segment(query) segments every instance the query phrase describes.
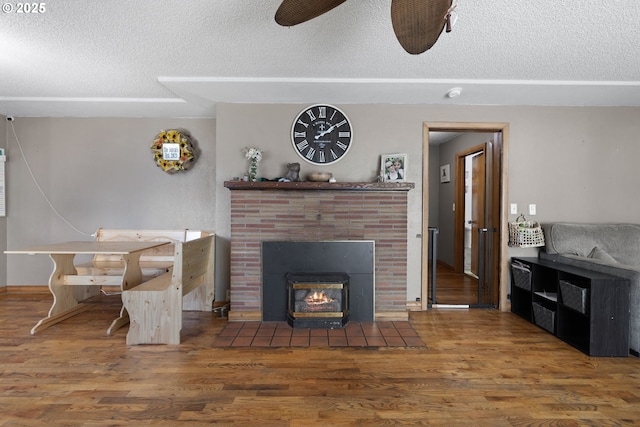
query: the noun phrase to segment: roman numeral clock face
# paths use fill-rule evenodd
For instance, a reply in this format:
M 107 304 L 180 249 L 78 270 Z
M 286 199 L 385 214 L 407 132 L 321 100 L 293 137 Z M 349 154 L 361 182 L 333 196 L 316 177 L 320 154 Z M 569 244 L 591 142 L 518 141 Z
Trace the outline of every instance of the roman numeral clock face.
M 328 165 L 336 162 L 343 158 L 350 148 L 353 136 L 351 124 L 345 114 L 337 108 L 330 105 L 318 104 L 305 108 L 295 119 L 292 128 L 292 140 L 295 151 L 307 162 L 318 165 Z

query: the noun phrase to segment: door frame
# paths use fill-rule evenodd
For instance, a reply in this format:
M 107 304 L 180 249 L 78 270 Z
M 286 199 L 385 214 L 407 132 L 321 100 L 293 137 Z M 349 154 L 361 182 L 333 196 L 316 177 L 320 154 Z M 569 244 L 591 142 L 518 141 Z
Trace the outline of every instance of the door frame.
M 499 261 L 498 279 L 499 284 L 498 309 L 502 311 L 509 311 L 507 298 L 508 290 L 507 262 L 508 210 L 508 163 L 509 123 L 465 122 L 423 122 L 423 169 L 422 196 L 423 200 L 422 219 L 422 247 L 421 310 L 428 310 L 428 278 L 430 273 L 428 256 L 429 248 L 428 230 L 429 224 L 428 210 L 429 202 L 429 132 L 456 132 L 501 133 L 501 158 L 498 183 L 500 204 L 500 222 L 497 234 Z

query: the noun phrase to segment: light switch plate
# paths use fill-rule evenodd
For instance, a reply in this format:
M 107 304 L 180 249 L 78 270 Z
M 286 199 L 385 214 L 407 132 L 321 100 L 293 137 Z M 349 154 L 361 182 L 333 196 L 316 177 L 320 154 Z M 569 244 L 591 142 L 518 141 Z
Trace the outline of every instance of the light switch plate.
M 517 204 L 516 203 L 512 203 L 510 206 L 510 214 L 514 214 L 514 215 L 518 213 L 517 206 Z
M 536 204 L 530 204 L 529 207 L 529 215 L 536 215 Z

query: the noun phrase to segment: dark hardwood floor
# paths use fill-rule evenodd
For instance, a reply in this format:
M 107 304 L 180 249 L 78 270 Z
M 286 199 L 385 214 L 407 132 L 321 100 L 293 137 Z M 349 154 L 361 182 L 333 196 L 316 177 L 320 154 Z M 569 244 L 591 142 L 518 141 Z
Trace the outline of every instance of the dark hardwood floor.
M 436 269 L 436 299 L 435 303 L 446 305 L 470 305 L 478 303 L 478 280 L 468 275 L 454 272 L 452 268 L 438 263 Z
M 275 426 L 377 426 L 394 425 L 522 427 L 526 426 L 640 426 L 640 358 L 590 358 L 515 315 L 494 310 L 434 310 L 410 313 L 410 322 L 428 347 L 424 348 L 311 347 L 305 348 L 215 348 L 212 344 L 227 322 L 213 313 L 186 312 L 181 346 L 125 346 L 126 326 L 109 338 L 104 332 L 120 307 L 118 297 L 102 297 L 93 308 L 31 337 L 28 331 L 46 313 L 52 300 L 49 295 L 2 294 L 0 300 L 0 426 L 201 426 L 206 425 Z

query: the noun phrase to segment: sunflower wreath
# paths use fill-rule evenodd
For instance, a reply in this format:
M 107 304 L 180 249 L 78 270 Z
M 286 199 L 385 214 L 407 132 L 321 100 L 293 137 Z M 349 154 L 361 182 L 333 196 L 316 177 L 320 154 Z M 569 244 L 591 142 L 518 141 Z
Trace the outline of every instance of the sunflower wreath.
M 165 131 L 161 131 L 155 138 L 151 146 L 151 148 L 156 165 L 166 172 L 172 174 L 178 172 L 185 171 L 191 168 L 197 159 L 199 153 L 196 145 L 196 141 L 192 138 L 189 132 L 183 129 L 172 129 Z

